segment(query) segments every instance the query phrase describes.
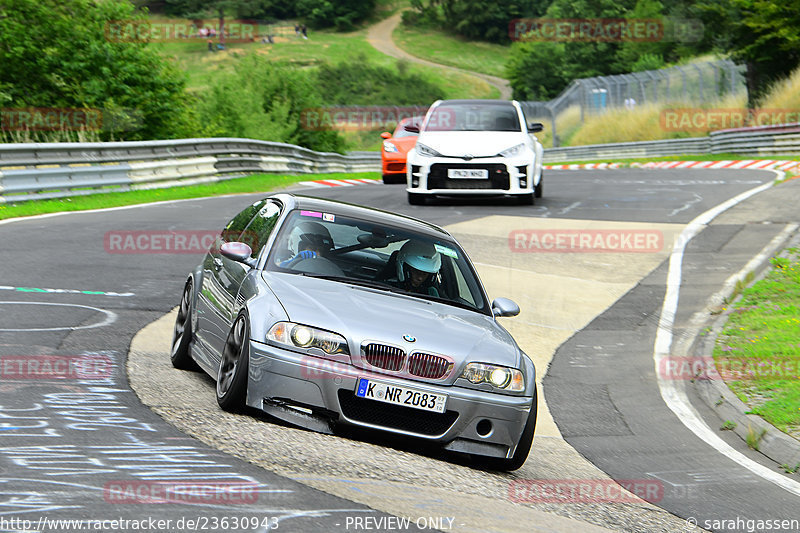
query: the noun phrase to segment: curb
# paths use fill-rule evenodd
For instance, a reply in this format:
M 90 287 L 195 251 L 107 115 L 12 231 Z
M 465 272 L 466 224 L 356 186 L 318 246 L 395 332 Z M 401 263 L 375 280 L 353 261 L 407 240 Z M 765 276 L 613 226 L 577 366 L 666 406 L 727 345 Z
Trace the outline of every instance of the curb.
M 371 179 L 345 179 L 343 180 L 319 180 L 298 182 L 297 185 L 300 185 L 308 187 L 330 187 L 351 186 L 368 184 L 373 185 L 382 184 L 382 181 Z
M 648 169 L 739 169 L 762 170 L 779 170 L 787 172 L 800 172 L 800 161 L 786 160 L 732 160 L 710 161 L 695 161 L 688 160 L 682 161 L 639 162 L 625 163 L 597 163 L 543 165 L 543 170 L 572 170 L 595 169 L 639 168 Z
M 744 442 L 751 432 L 761 436 L 757 451 L 778 464 L 793 467 L 800 464 L 800 441 L 788 435 L 757 415 L 746 414 L 750 409 L 729 388 L 723 380 L 712 378 L 693 380 L 695 391 L 708 407 L 718 415 L 721 420 L 734 422 L 736 426 L 732 429 Z M 718 377 L 713 360 L 713 351 L 718 337 L 727 322 L 729 313 L 725 313 L 714 321 L 710 333 L 703 337 L 697 336 L 690 352 L 708 362 L 707 374 Z M 769 270 L 769 261 L 776 250 L 786 248 L 787 242 L 791 241 L 790 246 L 797 246 L 800 242 L 800 233 L 795 225 L 792 232 L 771 247 L 773 250 L 751 270 L 746 265 L 745 269 L 758 273 L 748 286 L 765 277 Z M 709 306 L 716 306 L 722 298 L 729 297 L 733 292 L 733 286 L 726 286 L 709 300 Z M 741 295 L 733 301 L 740 299 Z

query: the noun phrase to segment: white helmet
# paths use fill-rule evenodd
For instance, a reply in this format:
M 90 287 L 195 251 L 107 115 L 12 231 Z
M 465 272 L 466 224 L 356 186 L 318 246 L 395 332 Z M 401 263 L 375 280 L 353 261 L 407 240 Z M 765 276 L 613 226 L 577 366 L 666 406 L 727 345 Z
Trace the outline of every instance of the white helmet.
M 437 273 L 441 266 L 441 256 L 436 250 L 433 244 L 414 240 L 410 240 L 401 247 L 397 257 L 397 276 L 399 281 L 405 281 L 406 275 L 404 267 L 407 265 L 417 270 L 431 274 Z
M 327 228 L 318 222 L 308 221 L 303 221 L 296 225 L 291 231 L 288 238 L 288 248 L 294 256 L 301 251 L 308 248 L 309 245 L 315 249 L 323 251 L 327 251 L 333 249 L 333 240 Z

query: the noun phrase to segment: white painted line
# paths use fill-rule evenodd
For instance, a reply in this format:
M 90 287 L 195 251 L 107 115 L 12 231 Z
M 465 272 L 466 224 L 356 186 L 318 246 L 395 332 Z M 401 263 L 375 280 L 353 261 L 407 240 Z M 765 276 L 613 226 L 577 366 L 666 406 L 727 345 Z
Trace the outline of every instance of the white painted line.
M 683 256 L 687 243 L 718 215 L 750 197 L 772 187 L 772 181 L 738 195 L 703 213 L 690 222 L 677 239 L 670 257 L 666 291 L 655 339 L 653 357 L 659 389 L 664 402 L 690 431 L 717 451 L 757 475 L 775 484 L 793 494 L 800 496 L 800 484 L 750 459 L 730 446 L 708 427 L 691 404 L 684 389 L 678 386 L 679 381 L 666 379 L 661 375 L 659 368 L 664 368 L 662 361 L 669 356 L 673 340 L 672 330 L 675 320 L 679 297 Z M 783 173 L 773 171 L 781 178 Z
M 307 187 L 323 187 L 326 185 L 313 181 L 301 181 L 303 182 L 298 182 L 298 185 L 306 186 Z
M 34 332 L 57 331 L 68 331 L 85 329 L 89 329 L 107 326 L 115 322 L 118 317 L 114 312 L 94 307 L 82 305 L 61 303 L 39 302 L 5 301 L 1 301 L 0 305 L 39 305 L 52 306 L 75 307 L 92 310 L 106 315 L 105 319 L 97 323 L 81 326 L 73 326 L 42 328 L 0 328 L 1 332 Z

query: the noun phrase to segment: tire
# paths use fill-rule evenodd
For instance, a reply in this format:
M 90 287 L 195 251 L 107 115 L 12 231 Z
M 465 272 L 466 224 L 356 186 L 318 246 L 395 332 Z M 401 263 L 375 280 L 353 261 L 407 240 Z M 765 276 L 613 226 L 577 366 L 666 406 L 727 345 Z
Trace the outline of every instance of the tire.
M 476 461 L 483 467 L 487 469 L 501 471 L 513 471 L 521 468 L 526 461 L 532 445 L 536 423 L 538 407 L 537 392 L 534 393 L 531 409 L 528 418 L 513 456 L 507 459 L 491 458 L 480 456 L 473 456 Z
M 411 205 L 425 205 L 425 199 L 424 195 L 417 193 L 408 192 L 408 203 Z
M 218 404 L 224 411 L 236 411 L 244 406 L 247 389 L 249 358 L 249 346 L 250 334 L 249 321 L 246 314 L 240 313 L 233 325 L 224 346 L 217 377 L 216 390 L 216 396 Z
M 541 198 L 543 194 L 543 184 L 544 182 L 543 171 L 540 175 L 540 178 L 539 183 L 534 189 L 534 196 L 537 198 Z
M 534 203 L 534 193 L 529 193 L 527 194 L 519 195 L 517 199 L 519 205 L 533 205 Z
M 193 283 L 191 279 L 186 282 L 179 307 L 177 316 L 173 332 L 172 345 L 170 356 L 172 365 L 176 368 L 186 370 L 193 370 L 197 368 L 196 363 L 192 360 L 190 345 L 193 338 L 191 320 L 192 315 Z
M 404 174 L 400 175 L 396 174 L 383 174 L 382 179 L 384 184 L 406 184 L 406 175 Z

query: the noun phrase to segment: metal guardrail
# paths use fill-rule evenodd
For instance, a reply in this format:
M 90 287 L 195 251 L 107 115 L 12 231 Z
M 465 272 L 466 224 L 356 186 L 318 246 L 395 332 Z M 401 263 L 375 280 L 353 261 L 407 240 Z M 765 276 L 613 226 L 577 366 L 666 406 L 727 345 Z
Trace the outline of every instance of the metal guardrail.
M 732 153 L 744 156 L 763 157 L 800 155 L 800 123 L 715 131 L 706 137 L 592 145 L 569 147 L 563 147 L 544 149 L 544 162 L 572 161 L 621 158 L 659 157 L 685 154 L 690 155 Z
M 0 144 L 0 204 L 38 199 L 58 198 L 109 192 L 178 186 L 219 181 L 238 175 L 263 172 L 290 173 L 373 172 L 380 170 L 380 152 L 356 152 L 346 155 L 316 152 L 294 145 L 246 139 L 218 138 L 210 139 L 97 143 Z M 545 150 L 545 163 L 602 159 L 655 157 L 677 155 L 732 153 L 755 157 L 778 156 L 795 156 L 800 154 L 800 123 L 717 131 L 705 137 L 553 148 Z
M 374 172 L 380 170 L 380 154 L 376 152 L 356 152 L 346 155 L 316 152 L 295 145 L 246 139 L 215 138 L 159 141 L 92 143 L 0 144 L 0 203 L 65 197 L 108 192 L 167 187 L 213 182 L 243 174 L 264 172 L 289 173 Z

